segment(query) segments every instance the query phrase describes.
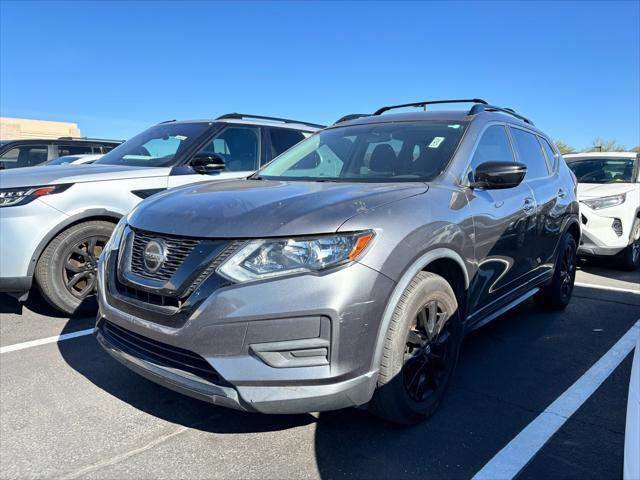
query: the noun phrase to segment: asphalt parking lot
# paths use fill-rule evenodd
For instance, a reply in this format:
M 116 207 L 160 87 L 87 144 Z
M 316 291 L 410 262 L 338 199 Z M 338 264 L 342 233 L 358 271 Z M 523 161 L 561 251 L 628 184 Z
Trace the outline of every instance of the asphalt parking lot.
M 5 478 L 356 478 L 470 478 L 487 466 L 497 454 L 578 380 L 627 332 L 637 330 L 636 323 L 640 317 L 640 272 L 624 273 L 587 263 L 579 272 L 573 300 L 564 313 L 546 313 L 528 302 L 465 338 L 458 371 L 442 407 L 428 423 L 406 429 L 384 423 L 362 411 L 353 409 L 327 413 L 291 416 L 262 416 L 219 408 L 182 396 L 136 376 L 110 358 L 84 330 L 92 328 L 93 318 L 68 319 L 59 316 L 34 295 L 23 309 L 9 297 L 0 297 L 0 477 Z M 626 400 L 631 364 L 631 352 L 532 458 L 520 473 L 520 478 L 621 478 Z M 62 341 L 42 340 L 60 335 L 68 336 Z

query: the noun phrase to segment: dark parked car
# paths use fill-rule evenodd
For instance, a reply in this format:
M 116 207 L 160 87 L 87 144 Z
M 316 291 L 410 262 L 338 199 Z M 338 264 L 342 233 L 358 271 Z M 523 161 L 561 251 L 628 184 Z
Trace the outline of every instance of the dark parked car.
M 62 156 L 92 154 L 105 154 L 123 142 L 119 140 L 108 140 L 84 138 L 61 137 L 57 139 L 38 139 L 0 140 L 0 170 L 5 169 L 35 166 Z
M 392 108 L 452 102 L 437 101 L 383 108 L 371 115 L 351 119 L 321 131 L 288 150 L 247 179 L 185 186 L 149 198 L 119 223 L 98 264 L 99 314 L 95 333 L 102 346 L 130 369 L 170 388 L 218 405 L 267 413 L 293 413 L 335 409 L 366 404 L 381 417 L 405 424 L 427 419 L 440 404 L 455 367 L 463 336 L 532 296 L 544 308 L 563 309 L 571 299 L 576 269 L 576 251 L 580 236 L 575 180 L 552 142 L 525 117 L 475 98 L 471 110 L 382 114 Z

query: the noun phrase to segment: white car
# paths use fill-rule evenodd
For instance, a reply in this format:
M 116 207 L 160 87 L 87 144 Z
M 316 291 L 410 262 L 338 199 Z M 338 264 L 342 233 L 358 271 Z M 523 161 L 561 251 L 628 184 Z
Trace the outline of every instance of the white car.
M 228 114 L 212 120 L 168 121 L 154 126 L 115 148 L 90 165 L 69 165 L 59 168 L 44 166 L 11 169 L 0 172 L 0 291 L 25 299 L 34 282 L 51 305 L 66 313 L 95 311 L 95 276 L 98 258 L 119 219 L 145 198 L 176 186 L 205 181 L 220 181 L 249 176 L 260 166 L 318 130 L 323 126 L 293 120 L 238 114 Z M 161 220 L 170 223 L 172 218 L 166 217 Z
M 72 165 L 86 164 L 90 164 L 101 158 L 104 155 L 100 154 L 83 154 L 81 155 L 70 155 L 62 156 L 52 160 L 51 160 L 39 165 L 44 166 Z
M 583 256 L 602 256 L 615 257 L 619 265 L 626 270 L 636 270 L 640 265 L 640 211 L 639 154 L 632 152 L 589 152 L 591 153 L 570 154 L 563 156 L 577 179 L 582 228 L 582 237 L 578 252 Z

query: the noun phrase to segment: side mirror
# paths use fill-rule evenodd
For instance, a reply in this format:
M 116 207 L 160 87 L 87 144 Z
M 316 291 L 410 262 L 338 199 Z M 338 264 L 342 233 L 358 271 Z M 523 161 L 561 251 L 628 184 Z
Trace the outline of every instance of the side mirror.
M 470 186 L 472 188 L 495 189 L 503 189 L 516 187 L 522 182 L 526 174 L 527 169 L 526 165 L 516 162 L 494 161 L 489 161 L 478 165 L 472 175 Z
M 205 174 L 211 173 L 211 172 L 223 170 L 225 167 L 225 162 L 223 158 L 219 155 L 214 153 L 213 154 L 207 153 L 199 153 L 201 154 L 196 154 L 190 163 L 191 168 L 198 173 Z

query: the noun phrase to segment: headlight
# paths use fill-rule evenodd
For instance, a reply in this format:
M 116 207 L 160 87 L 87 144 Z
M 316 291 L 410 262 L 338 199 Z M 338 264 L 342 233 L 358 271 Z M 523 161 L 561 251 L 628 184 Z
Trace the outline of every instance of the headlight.
M 121 242 L 124 231 L 127 225 L 127 216 L 121 218 L 117 225 L 112 233 L 110 238 L 104 247 L 102 252 L 108 252 L 112 250 L 116 250 L 119 246 Z
M 595 210 L 607 208 L 619 205 L 626 201 L 626 193 L 621 194 L 581 201 L 581 202 Z
M 63 185 L 55 185 L 35 187 L 26 187 L 18 188 L 0 189 L 0 207 L 6 207 L 22 205 L 30 202 L 39 197 L 62 192 L 71 186 L 71 184 L 67 184 Z
M 323 270 L 353 261 L 365 250 L 375 235 L 371 230 L 366 232 L 338 234 L 307 238 L 274 239 L 256 240 L 249 241 L 246 245 L 224 262 L 217 270 L 220 275 L 234 282 L 238 283 L 298 273 L 315 272 Z

